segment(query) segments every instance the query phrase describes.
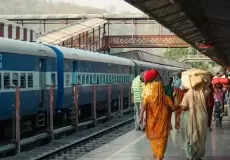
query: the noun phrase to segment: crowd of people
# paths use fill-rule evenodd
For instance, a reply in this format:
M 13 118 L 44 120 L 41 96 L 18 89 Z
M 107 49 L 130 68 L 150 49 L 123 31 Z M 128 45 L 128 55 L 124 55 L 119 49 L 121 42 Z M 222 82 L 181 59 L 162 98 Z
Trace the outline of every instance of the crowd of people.
M 185 88 L 181 79 L 182 71 L 178 72 L 175 78 L 170 77 L 167 84 L 164 86 L 161 76 L 157 70 L 152 69 L 140 72 L 142 73 L 133 80 L 131 92 L 133 97 L 135 117 L 135 126 L 136 130 L 145 130 L 146 136 L 150 142 L 154 157 L 158 160 L 163 160 L 165 151 L 167 146 L 168 137 L 170 132 L 173 128 L 180 133 L 182 142 L 183 149 L 188 160 L 199 160 L 205 156 L 205 146 L 207 130 L 212 131 L 211 125 L 212 119 L 215 120 L 216 127 L 222 127 L 222 117 L 227 115 L 227 107 L 230 103 L 229 96 L 230 98 L 230 87 L 226 84 L 212 84 L 210 80 L 221 77 L 225 77 L 226 73 L 223 70 L 214 77 L 209 73 L 210 81 L 205 80 L 201 77 L 201 81 L 193 86 Z M 172 126 L 171 119 L 173 111 L 175 114 L 175 126 Z

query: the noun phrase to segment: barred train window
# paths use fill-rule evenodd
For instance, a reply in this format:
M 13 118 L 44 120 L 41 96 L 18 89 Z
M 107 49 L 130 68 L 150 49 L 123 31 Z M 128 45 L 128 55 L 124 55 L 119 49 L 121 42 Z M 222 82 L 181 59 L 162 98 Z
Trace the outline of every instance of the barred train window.
M 69 86 L 70 84 L 70 75 L 68 74 L 66 74 L 66 86 Z
M 10 87 L 10 74 L 8 73 L 4 73 L 4 89 L 9 89 Z
M 20 78 L 20 87 L 22 88 L 26 88 L 26 74 L 25 73 L 21 73 Z
M 51 83 L 52 85 L 56 85 L 56 80 L 55 73 L 52 73 L 51 76 Z
M 28 88 L 33 88 L 33 74 L 32 73 L 28 73 Z
M 18 86 L 19 83 L 17 82 L 19 82 L 18 77 L 18 73 L 13 73 L 12 76 L 12 83 L 14 86 Z

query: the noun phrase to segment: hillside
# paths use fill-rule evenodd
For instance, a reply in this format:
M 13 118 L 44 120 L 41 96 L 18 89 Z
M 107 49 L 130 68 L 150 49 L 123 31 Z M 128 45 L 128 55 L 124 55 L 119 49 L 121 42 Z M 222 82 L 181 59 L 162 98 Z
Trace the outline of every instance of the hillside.
M 105 10 L 88 7 L 81 6 L 68 3 L 62 2 L 53 3 L 52 1 L 42 0 L 1 0 L 0 3 L 0 14 L 4 15 L 15 14 L 19 15 L 28 14 L 71 14 L 90 13 L 106 13 L 106 11 Z

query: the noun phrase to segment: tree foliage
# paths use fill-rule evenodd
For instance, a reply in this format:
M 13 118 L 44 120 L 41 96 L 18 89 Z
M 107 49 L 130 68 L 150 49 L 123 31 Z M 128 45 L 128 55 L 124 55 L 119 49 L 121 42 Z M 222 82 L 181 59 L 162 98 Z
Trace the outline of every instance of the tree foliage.
M 193 48 L 171 48 L 167 49 L 164 53 L 164 57 L 170 59 L 174 60 L 178 60 L 183 57 L 189 55 L 187 54 L 193 55 L 197 54 L 197 51 Z
M 193 55 L 200 54 L 196 49 L 192 48 L 169 48 L 171 49 L 167 49 L 164 53 L 164 57 L 170 59 L 179 61 L 178 60 L 188 55 Z M 213 69 L 213 67 L 215 67 L 218 65 L 214 62 L 207 63 L 201 62 L 193 62 L 192 65 L 195 69 L 196 68 L 204 70 L 209 70 L 210 72 L 214 72 Z

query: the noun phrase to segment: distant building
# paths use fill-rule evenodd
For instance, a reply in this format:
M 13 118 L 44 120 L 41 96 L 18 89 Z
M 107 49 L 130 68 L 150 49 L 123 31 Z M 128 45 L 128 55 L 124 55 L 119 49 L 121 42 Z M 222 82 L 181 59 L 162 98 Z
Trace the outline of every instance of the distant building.
M 36 41 L 36 32 L 34 30 L 24 27 L 23 26 L 16 23 L 11 22 L 4 19 L 0 19 L 0 37 L 12 39 L 25 41 L 29 41 L 31 42 Z

